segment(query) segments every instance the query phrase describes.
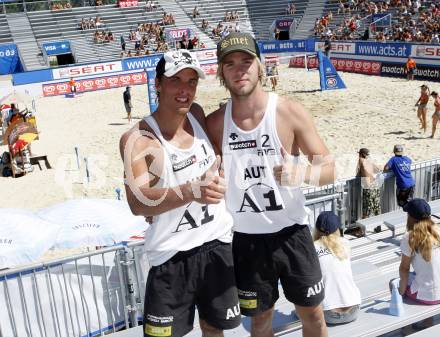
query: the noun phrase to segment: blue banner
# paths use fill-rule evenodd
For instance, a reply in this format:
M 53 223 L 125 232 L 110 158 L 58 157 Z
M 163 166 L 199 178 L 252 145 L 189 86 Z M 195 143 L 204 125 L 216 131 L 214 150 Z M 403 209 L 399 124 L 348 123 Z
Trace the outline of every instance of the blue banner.
M 13 79 L 12 81 L 14 86 L 17 85 L 23 85 L 33 83 L 40 83 L 50 81 L 54 79 L 52 75 L 52 70 L 48 69 L 43 69 L 45 70 L 40 70 L 30 71 L 13 74 Z
M 360 55 L 377 56 L 396 57 L 400 57 L 405 58 L 409 56 L 411 52 L 411 44 L 407 43 L 387 43 L 365 42 L 356 42 L 356 47 L 355 54 Z
M 376 23 L 376 27 L 390 27 L 391 25 L 391 14 L 387 13 L 381 13 L 379 14 L 373 14 L 372 17 L 372 23 Z M 381 19 L 383 20 L 380 20 Z M 380 21 L 377 21 L 378 20 Z
M 51 42 L 43 43 L 43 49 L 47 55 L 58 55 L 71 53 L 71 49 L 70 44 L 68 41 L 60 41 L 56 42 Z
M 150 114 L 154 113 L 157 109 L 158 105 L 157 93 L 155 85 L 155 78 L 156 74 L 155 70 L 150 70 L 146 71 L 148 86 L 148 96 L 149 102 Z
M 0 75 L 11 74 L 23 71 L 18 52 L 17 46 L 14 44 L 4 44 L 0 46 Z
M 120 60 L 122 61 L 122 67 L 123 71 L 137 70 L 142 69 L 155 69 L 156 66 L 163 54 L 156 54 L 149 56 L 132 58 Z
M 345 89 L 346 87 L 343 81 L 340 77 L 329 58 L 324 55 L 321 51 L 318 51 L 319 72 L 320 74 L 320 83 L 321 91 L 328 90 Z
M 306 52 L 306 40 L 275 40 L 273 41 L 259 41 L 258 43 L 260 50 L 261 54 L 270 53 L 294 52 Z

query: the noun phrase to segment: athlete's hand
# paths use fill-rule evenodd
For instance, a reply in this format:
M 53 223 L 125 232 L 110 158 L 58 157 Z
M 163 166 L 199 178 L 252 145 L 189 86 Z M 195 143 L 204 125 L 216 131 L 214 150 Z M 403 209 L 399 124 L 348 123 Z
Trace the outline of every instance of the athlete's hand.
M 194 200 L 202 204 L 216 204 L 220 203 L 223 198 L 226 191 L 226 185 L 223 176 L 223 171 L 220 169 L 221 165 L 221 157 L 217 155 L 215 161 L 211 167 L 205 172 L 199 180 L 192 184 L 192 188 L 194 196 Z M 220 176 L 216 174 L 220 171 Z
M 274 166 L 273 171 L 274 176 L 276 181 L 282 186 L 301 186 L 304 180 L 305 167 L 294 163 L 292 158 L 289 155 L 284 148 L 280 148 L 281 155 L 283 160 L 281 165 Z

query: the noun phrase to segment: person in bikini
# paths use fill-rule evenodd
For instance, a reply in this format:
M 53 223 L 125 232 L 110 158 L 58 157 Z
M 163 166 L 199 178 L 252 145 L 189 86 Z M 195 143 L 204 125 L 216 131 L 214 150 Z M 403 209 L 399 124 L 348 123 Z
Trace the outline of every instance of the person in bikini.
M 435 111 L 432 116 L 432 133 L 430 137 L 430 138 L 434 138 L 435 133 L 437 124 L 440 119 L 440 100 L 439 96 L 437 92 L 433 91 L 431 94 L 431 95 L 434 99 L 434 103 Z
M 419 119 L 421 123 L 421 129 L 423 129 L 425 133 L 426 132 L 427 124 L 426 120 L 427 110 L 427 106 L 429 99 L 430 94 L 430 90 L 428 86 L 426 85 L 422 85 L 421 88 L 421 93 L 419 98 L 415 105 L 417 108 L 417 116 Z

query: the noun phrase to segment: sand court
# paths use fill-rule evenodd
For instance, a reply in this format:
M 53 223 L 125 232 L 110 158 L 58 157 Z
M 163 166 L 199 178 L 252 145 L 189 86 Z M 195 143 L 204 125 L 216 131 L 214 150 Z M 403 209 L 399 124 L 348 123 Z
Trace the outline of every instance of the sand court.
M 36 97 L 37 120 L 40 139 L 32 144 L 33 153 L 47 155 L 54 169 L 50 170 L 35 168 L 34 172 L 16 179 L 0 177 L 0 198 L 3 207 L 12 207 L 36 209 L 72 198 L 92 197 L 99 198 L 116 198 L 115 188 L 123 188 L 122 174 L 123 167 L 118 148 L 120 136 L 131 127 L 127 121 L 122 96 L 124 88 L 78 94 L 74 99 L 62 96 L 45 98 Z M 340 73 L 348 89 L 323 92 L 319 91 L 319 75 L 316 70 L 292 69 L 282 65 L 280 69 L 280 77 L 277 93 L 295 98 L 303 104 L 313 117 L 319 132 L 332 153 L 336 157 L 339 177 L 349 177 L 355 174 L 358 148 L 368 147 L 373 158 L 380 167 L 392 156 L 392 149 L 395 142 L 404 145 L 407 153 L 415 162 L 440 157 L 440 130 L 434 139 L 427 138 L 431 135 L 431 116 L 434 111 L 432 97 L 428 105 L 428 129 L 426 133 L 421 130 L 414 105 L 420 94 L 420 85 L 427 84 L 431 90 L 440 91 L 440 83 L 416 81 L 409 82 L 404 79 L 380 77 L 346 73 Z M 213 75 L 200 82 L 196 101 L 203 106 L 207 114 L 217 108 L 219 103 L 227 100 L 228 94 Z M 132 125 L 148 113 L 146 85 L 132 87 L 133 117 Z M 90 183 L 86 178 L 84 157 L 88 160 L 90 172 Z M 76 162 L 75 147 L 79 148 L 80 160 L 80 170 Z M 7 149 L 1 146 L 0 153 Z

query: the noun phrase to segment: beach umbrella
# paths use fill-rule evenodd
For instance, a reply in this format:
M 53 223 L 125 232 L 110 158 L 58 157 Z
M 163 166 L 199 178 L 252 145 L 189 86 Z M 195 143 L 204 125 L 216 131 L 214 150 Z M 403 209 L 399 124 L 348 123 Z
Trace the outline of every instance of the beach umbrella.
M 148 226 L 144 217 L 135 216 L 132 214 L 126 201 L 107 199 L 79 199 L 75 200 L 71 200 L 43 209 L 37 212 L 40 217 L 48 221 L 62 224 L 54 248 L 73 248 L 87 246 L 108 246 L 126 240 L 132 235 L 140 232 Z
M 56 224 L 45 221 L 32 212 L 27 210 L 10 208 L 0 208 L 0 269 L 14 267 L 23 264 L 28 264 L 34 262 L 44 254 L 49 249 L 54 245 L 56 237 L 60 227 Z
M 33 97 L 31 95 L 17 91 L 14 90 L 14 91 L 1 98 L 0 99 L 0 103 L 4 104 L 8 104 L 15 103 L 13 104 L 23 103 L 27 106 L 31 106 L 32 104 Z
M 33 124 L 29 122 L 21 122 L 11 126 L 11 129 L 7 131 L 8 135 L 8 143 L 11 145 L 18 141 L 18 140 L 22 140 L 28 143 L 29 143 L 38 138 L 38 132 Z

